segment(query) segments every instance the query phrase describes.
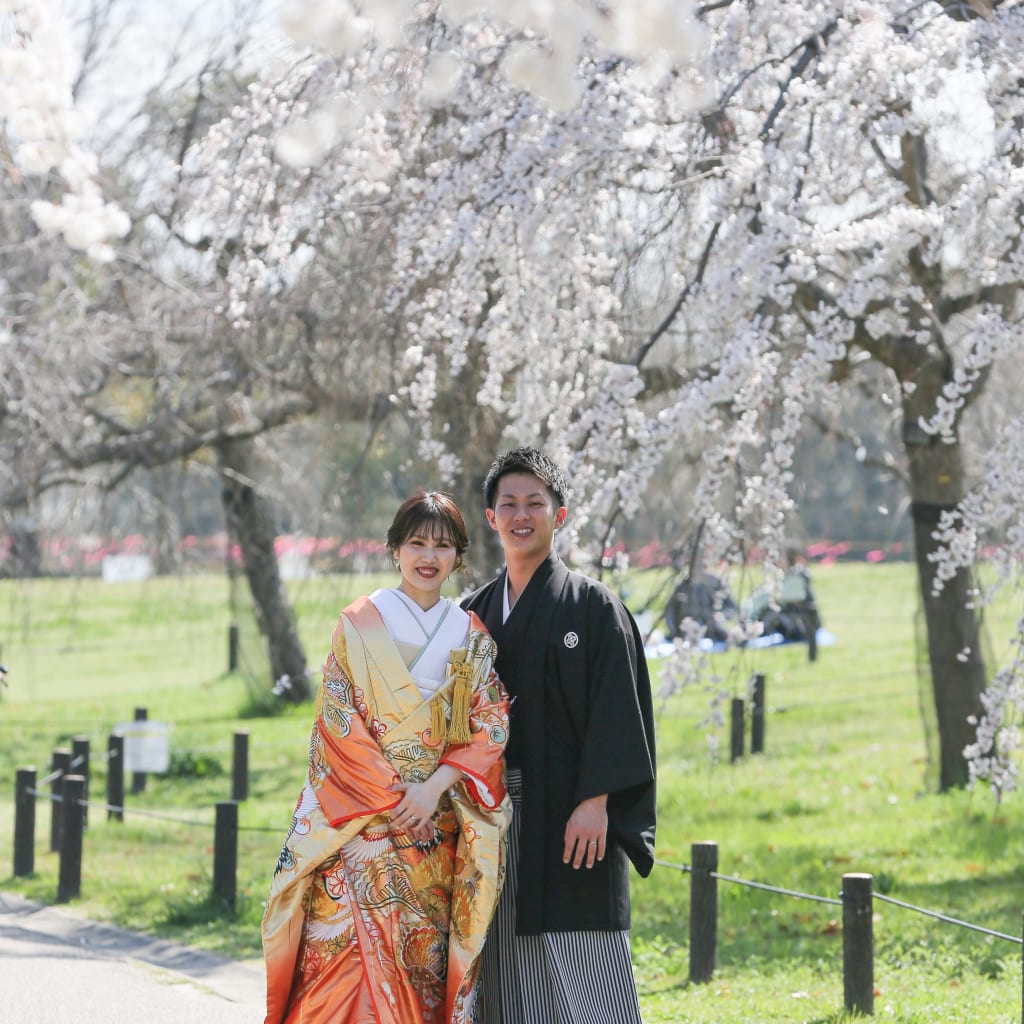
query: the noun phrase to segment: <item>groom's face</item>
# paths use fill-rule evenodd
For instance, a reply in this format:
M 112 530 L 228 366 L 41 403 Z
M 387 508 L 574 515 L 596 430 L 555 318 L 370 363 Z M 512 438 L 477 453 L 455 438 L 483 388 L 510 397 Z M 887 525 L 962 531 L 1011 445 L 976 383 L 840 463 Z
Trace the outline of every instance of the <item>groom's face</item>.
M 554 531 L 564 523 L 566 508 L 558 506 L 545 484 L 530 473 L 510 473 L 500 478 L 496 487 L 494 507 L 486 510 L 488 522 L 496 530 L 507 557 L 514 554 L 523 557 L 535 556 L 542 559 L 552 550 Z

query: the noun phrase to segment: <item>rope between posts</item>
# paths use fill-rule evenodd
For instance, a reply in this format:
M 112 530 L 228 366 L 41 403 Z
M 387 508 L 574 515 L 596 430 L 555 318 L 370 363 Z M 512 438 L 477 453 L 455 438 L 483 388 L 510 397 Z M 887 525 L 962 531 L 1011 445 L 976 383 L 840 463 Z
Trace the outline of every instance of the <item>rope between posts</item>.
M 215 823 L 190 820 L 132 807 L 117 806 L 95 801 L 80 801 L 82 806 L 94 807 L 117 813 L 139 815 L 167 821 L 177 824 L 191 825 L 208 828 L 215 827 Z M 235 827 L 238 832 L 281 832 L 280 827 L 258 826 L 239 826 Z
M 130 808 L 108 804 L 104 802 L 86 801 L 79 801 L 84 806 L 92 807 L 114 813 L 138 815 L 166 821 L 178 824 L 206 828 L 214 827 L 214 823 L 176 817 L 158 812 L 144 810 L 134 807 Z
M 214 822 L 203 822 L 190 819 L 182 818 L 134 807 L 117 806 L 103 802 L 80 800 L 79 805 L 83 807 L 90 807 L 114 813 L 137 815 L 167 821 L 172 823 L 205 828 L 215 827 Z M 282 831 L 280 827 L 260 826 L 237 826 L 237 832 L 269 832 L 278 833 Z M 55 803 L 64 803 L 63 795 L 39 793 L 36 789 L 27 788 L 26 792 L 38 798 L 47 799 Z
M 1009 940 L 1019 945 L 1024 944 L 1024 938 L 996 931 L 943 914 L 913 905 L 873 891 L 873 898 L 910 910 L 917 912 L 929 917 L 959 926 L 994 937 Z
M 726 875 L 715 872 L 710 872 L 711 877 L 735 884 L 821 903 L 838 906 L 842 906 L 841 899 L 820 896 L 783 888 Z
M 48 799 L 52 802 L 57 803 L 63 803 L 63 795 L 52 793 L 41 793 L 37 790 L 29 787 L 24 791 L 31 795 L 41 799 Z M 59 776 L 64 773 L 58 773 Z
M 714 872 L 709 872 L 710 877 L 735 884 L 827 904 L 841 906 L 843 902 L 839 899 L 814 895 L 739 878 Z M 653 862 L 660 866 L 668 867 L 686 873 L 692 873 L 692 865 L 680 865 L 658 859 Z
M 656 865 L 671 868 L 685 873 L 693 871 L 690 865 L 679 865 L 671 862 L 665 861 L 655 858 L 653 863 Z
M 122 814 L 126 812 L 136 815 L 164 820 L 179 824 L 183 824 L 206 828 L 212 827 L 212 823 L 180 818 L 134 807 L 128 808 L 90 800 L 78 800 L 79 806 L 100 809 Z M 43 794 L 29 787 L 26 791 L 32 795 L 58 803 L 64 803 L 64 796 L 57 794 Z

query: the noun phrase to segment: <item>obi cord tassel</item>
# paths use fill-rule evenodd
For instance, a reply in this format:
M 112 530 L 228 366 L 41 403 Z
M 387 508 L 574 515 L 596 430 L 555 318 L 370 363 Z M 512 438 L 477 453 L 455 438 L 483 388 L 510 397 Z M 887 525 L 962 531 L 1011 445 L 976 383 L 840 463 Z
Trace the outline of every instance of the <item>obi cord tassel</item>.
M 469 716 L 473 685 L 474 665 L 466 660 L 467 656 L 467 648 L 459 648 L 452 651 L 450 657 L 450 669 L 454 679 L 451 709 L 451 717 L 447 740 L 454 744 L 468 744 L 471 740 L 471 736 Z
M 431 724 L 430 728 L 432 744 L 443 746 L 447 741 L 447 726 L 445 714 L 445 702 L 442 694 L 438 691 L 431 700 Z

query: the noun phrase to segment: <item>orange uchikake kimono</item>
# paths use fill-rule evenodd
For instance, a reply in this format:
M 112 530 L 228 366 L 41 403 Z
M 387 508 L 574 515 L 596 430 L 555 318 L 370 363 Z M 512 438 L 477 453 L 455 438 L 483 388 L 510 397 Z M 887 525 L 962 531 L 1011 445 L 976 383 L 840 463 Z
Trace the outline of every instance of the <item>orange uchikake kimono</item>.
M 310 748 L 309 772 L 276 869 L 263 922 L 263 941 L 267 972 L 267 1024 L 468 1024 L 478 989 L 479 957 L 505 874 L 504 838 L 512 813 L 503 778 L 503 753 L 509 726 L 508 696 L 492 670 L 495 646 L 479 619 L 473 614 L 464 648 L 454 652 L 445 683 L 432 700 L 424 700 L 373 603 L 364 596 L 345 609 L 335 630 L 318 698 Z M 401 795 L 388 789 L 397 780 L 424 781 L 442 761 L 459 768 L 466 776 L 443 796 L 437 808 L 434 843 L 418 845 L 384 813 L 399 803 Z M 468 698 L 469 742 L 435 741 L 438 732 L 458 733 L 457 722 L 445 722 L 461 683 L 463 716 Z

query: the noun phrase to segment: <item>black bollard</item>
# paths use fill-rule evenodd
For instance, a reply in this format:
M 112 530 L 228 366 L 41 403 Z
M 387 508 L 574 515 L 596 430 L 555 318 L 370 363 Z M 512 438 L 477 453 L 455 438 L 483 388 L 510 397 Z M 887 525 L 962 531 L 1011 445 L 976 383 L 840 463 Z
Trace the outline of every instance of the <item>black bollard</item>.
M 58 886 L 56 902 L 63 903 L 80 896 L 84 817 L 83 814 L 84 776 L 70 774 L 65 777 L 63 789 L 64 809 L 60 851 Z
M 233 801 L 216 803 L 216 816 L 213 879 L 212 889 L 214 898 L 222 902 L 233 912 L 236 906 L 237 878 L 238 804 Z
M 71 756 L 71 771 L 76 774 L 81 775 L 84 781 L 84 794 L 83 799 L 87 805 L 82 807 L 83 823 L 83 828 L 88 829 L 88 809 L 87 804 L 89 797 L 89 785 L 90 739 L 86 736 L 77 736 L 72 739 Z
M 873 977 L 873 923 L 872 874 L 850 873 L 842 877 L 844 1003 L 847 1012 L 873 1015 L 874 984 Z
M 239 730 L 234 733 L 233 746 L 232 799 L 236 801 L 246 801 L 248 794 L 248 773 L 249 735 L 248 731 Z
M 752 679 L 751 696 L 751 754 L 762 753 L 764 748 L 765 716 L 765 676 L 761 674 L 755 674 Z
M 239 626 L 235 623 L 229 624 L 228 645 L 228 672 L 234 672 L 238 667 L 239 637 Z
M 741 698 L 733 698 L 731 703 L 730 734 L 730 761 L 734 763 L 744 757 L 744 739 L 745 701 Z
M 63 779 L 70 773 L 71 750 L 67 748 L 57 748 L 52 752 L 51 769 L 51 775 L 54 775 L 50 784 L 51 804 L 50 852 L 59 852 L 62 824 Z
M 17 768 L 15 784 L 15 812 L 13 877 L 24 877 L 32 875 L 34 871 L 34 846 L 36 797 L 35 799 L 36 771 L 35 767 Z
M 125 792 L 124 751 L 124 736 L 112 734 L 107 737 L 107 778 L 106 801 L 108 806 L 107 819 L 123 822 L 123 812 Z
M 689 955 L 689 977 L 692 982 L 699 983 L 710 981 L 715 969 L 717 957 L 717 880 L 714 876 L 718 866 L 718 845 L 714 842 L 694 842 L 691 847 L 691 899 L 689 929 L 690 950 Z

